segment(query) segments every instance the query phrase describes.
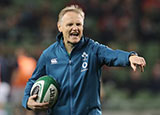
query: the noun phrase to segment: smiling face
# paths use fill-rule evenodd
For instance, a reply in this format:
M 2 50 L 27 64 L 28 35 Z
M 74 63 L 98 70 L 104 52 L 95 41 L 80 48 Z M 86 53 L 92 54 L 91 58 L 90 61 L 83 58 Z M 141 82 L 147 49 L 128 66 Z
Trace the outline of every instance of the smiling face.
M 72 45 L 76 44 L 80 41 L 83 34 L 83 26 L 84 22 L 83 17 L 78 13 L 73 11 L 70 11 L 66 12 L 62 18 L 58 23 L 58 30 L 63 33 L 64 41 L 65 44 L 72 44 Z

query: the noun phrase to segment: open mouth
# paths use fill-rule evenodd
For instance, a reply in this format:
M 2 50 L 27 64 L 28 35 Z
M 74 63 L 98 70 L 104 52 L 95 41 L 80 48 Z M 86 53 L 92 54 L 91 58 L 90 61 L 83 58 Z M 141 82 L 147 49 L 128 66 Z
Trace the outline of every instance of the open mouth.
M 79 33 L 78 32 L 77 32 L 70 33 L 70 36 L 75 36 L 75 37 L 79 36 Z

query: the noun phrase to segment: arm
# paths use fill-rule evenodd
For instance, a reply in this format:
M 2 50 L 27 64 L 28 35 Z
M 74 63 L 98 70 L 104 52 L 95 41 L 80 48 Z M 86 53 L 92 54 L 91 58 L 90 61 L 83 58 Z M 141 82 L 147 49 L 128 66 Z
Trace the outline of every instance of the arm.
M 102 65 L 106 64 L 108 66 L 117 66 L 115 67 L 120 66 L 118 67 L 122 66 L 120 67 L 124 66 L 122 67 L 127 66 L 131 65 L 130 64 L 129 58 L 131 54 L 136 53 L 134 52 L 128 52 L 120 50 L 114 50 L 104 45 L 98 43 L 96 44 L 97 50 L 98 60 L 101 66 Z
M 24 96 L 22 102 L 23 107 L 28 108 L 26 109 L 31 109 L 36 110 L 37 108 L 35 107 L 43 106 L 43 104 L 40 105 L 39 103 L 35 102 L 36 95 L 32 96 L 30 96 L 30 91 L 33 85 L 38 78 L 46 74 L 45 69 L 45 60 L 46 60 L 44 55 L 42 54 L 39 59 L 36 67 L 35 71 L 34 71 L 32 76 L 27 83 L 26 88 L 25 86 Z
M 134 52 L 128 52 L 120 50 L 114 50 L 104 45 L 97 43 L 95 43 L 95 45 L 97 48 L 98 59 L 100 63 L 100 65 L 106 64 L 108 66 L 128 66 L 130 65 L 134 71 L 136 71 L 136 67 L 139 66 L 140 66 L 142 72 L 143 70 L 144 72 L 144 67 L 146 64 L 145 59 L 142 57 L 136 56 L 138 55 Z

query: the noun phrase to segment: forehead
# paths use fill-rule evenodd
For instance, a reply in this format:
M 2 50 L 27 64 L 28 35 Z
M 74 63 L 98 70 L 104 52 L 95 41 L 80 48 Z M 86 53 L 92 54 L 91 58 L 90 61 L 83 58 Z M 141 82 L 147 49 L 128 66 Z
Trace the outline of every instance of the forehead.
M 75 22 L 73 21 L 83 22 L 83 17 L 78 13 L 73 11 L 70 11 L 66 12 L 62 18 L 62 22 Z

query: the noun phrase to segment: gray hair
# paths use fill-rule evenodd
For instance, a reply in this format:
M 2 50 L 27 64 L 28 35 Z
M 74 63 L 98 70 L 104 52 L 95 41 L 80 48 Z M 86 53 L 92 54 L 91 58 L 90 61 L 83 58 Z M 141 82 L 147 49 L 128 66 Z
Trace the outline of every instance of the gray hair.
M 65 14 L 66 13 L 70 11 L 76 12 L 77 13 L 81 15 L 83 19 L 85 18 L 85 14 L 82 9 L 83 8 L 81 8 L 77 5 L 72 5 L 68 6 L 61 10 L 58 17 L 58 22 L 60 22 L 62 18 Z

